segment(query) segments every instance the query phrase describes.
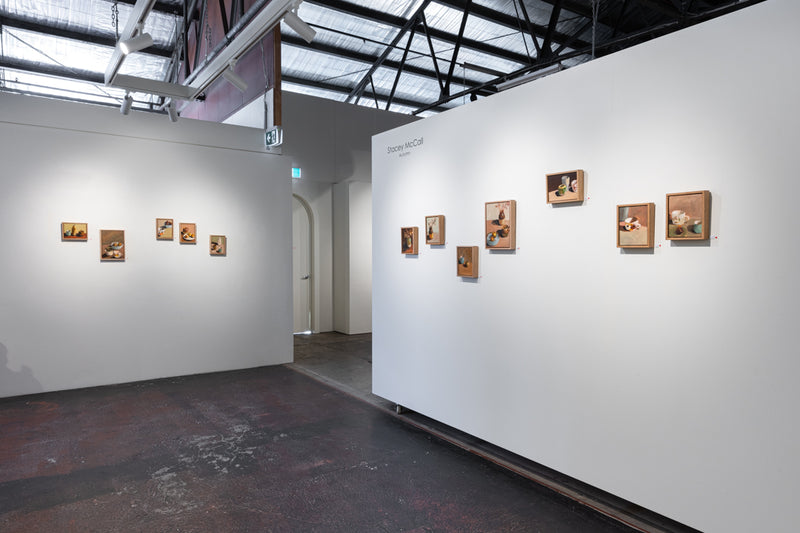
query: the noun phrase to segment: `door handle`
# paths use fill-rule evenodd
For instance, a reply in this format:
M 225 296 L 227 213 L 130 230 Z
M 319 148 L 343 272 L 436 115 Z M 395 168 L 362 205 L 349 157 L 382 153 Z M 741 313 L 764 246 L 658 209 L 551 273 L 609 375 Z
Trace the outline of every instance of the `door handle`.
M 310 277 L 310 275 L 306 275 L 300 278 L 302 280 L 308 280 Z

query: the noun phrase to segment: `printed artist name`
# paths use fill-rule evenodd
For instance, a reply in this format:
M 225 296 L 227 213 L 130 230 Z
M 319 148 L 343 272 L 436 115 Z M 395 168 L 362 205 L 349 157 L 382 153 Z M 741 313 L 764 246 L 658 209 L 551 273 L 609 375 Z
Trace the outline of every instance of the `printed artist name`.
M 405 142 L 404 144 L 400 144 L 392 146 L 387 146 L 387 154 L 392 154 L 397 153 L 401 157 L 409 154 L 411 150 L 418 147 L 423 145 L 423 137 L 413 139 Z

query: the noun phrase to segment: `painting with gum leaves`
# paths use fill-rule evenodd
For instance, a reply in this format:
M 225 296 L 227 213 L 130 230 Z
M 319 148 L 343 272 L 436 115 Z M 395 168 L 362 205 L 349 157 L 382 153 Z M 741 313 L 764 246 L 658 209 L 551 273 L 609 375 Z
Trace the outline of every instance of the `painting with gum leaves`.
M 516 246 L 516 201 L 512 200 L 489 202 L 485 203 L 485 247 L 489 249 L 504 250 L 513 250 Z
M 444 215 L 436 215 L 434 216 L 427 216 L 425 220 L 425 232 L 426 244 L 431 245 L 441 245 L 445 244 L 444 238 L 445 219 Z
M 419 231 L 418 227 L 403 227 L 401 230 L 401 254 L 414 255 L 418 254 L 418 235 Z

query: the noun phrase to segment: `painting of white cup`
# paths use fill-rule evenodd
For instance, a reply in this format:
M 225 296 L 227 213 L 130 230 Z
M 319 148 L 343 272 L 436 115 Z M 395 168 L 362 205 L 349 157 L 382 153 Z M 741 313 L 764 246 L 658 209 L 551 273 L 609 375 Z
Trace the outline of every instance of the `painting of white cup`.
M 671 220 L 673 224 L 678 225 L 682 225 L 687 223 L 690 217 L 683 211 L 679 210 L 673 210 L 671 213 Z

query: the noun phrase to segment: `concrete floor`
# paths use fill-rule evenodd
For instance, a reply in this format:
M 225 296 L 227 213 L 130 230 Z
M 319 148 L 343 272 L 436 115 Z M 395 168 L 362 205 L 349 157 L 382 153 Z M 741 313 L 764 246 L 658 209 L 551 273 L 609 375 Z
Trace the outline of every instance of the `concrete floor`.
M 395 416 L 412 426 L 421 429 L 473 454 L 498 465 L 599 512 L 641 531 L 656 533 L 700 533 L 693 529 L 538 464 L 412 411 L 401 410 L 403 415 L 397 415 L 397 405 L 371 393 L 372 334 L 350 335 L 330 332 L 318 334 L 295 336 L 295 363 L 287 366 L 371 404 L 388 414 Z
M 72 532 L 396 532 L 474 532 L 625 533 L 652 529 L 627 526 L 567 492 L 552 490 L 534 475 L 523 474 L 511 455 L 489 455 L 484 444 L 413 412 L 398 416 L 390 403 L 369 393 L 371 337 L 328 334 L 297 339 L 297 362 L 293 364 L 11 398 L 0 400 L 0 531 L 5 533 Z
M 0 530 L 5 533 L 74 532 L 398 532 L 485 532 L 489 531 L 629 533 L 631 529 L 395 418 L 370 405 L 283 365 L 253 369 L 13 398 L 0 401 Z

